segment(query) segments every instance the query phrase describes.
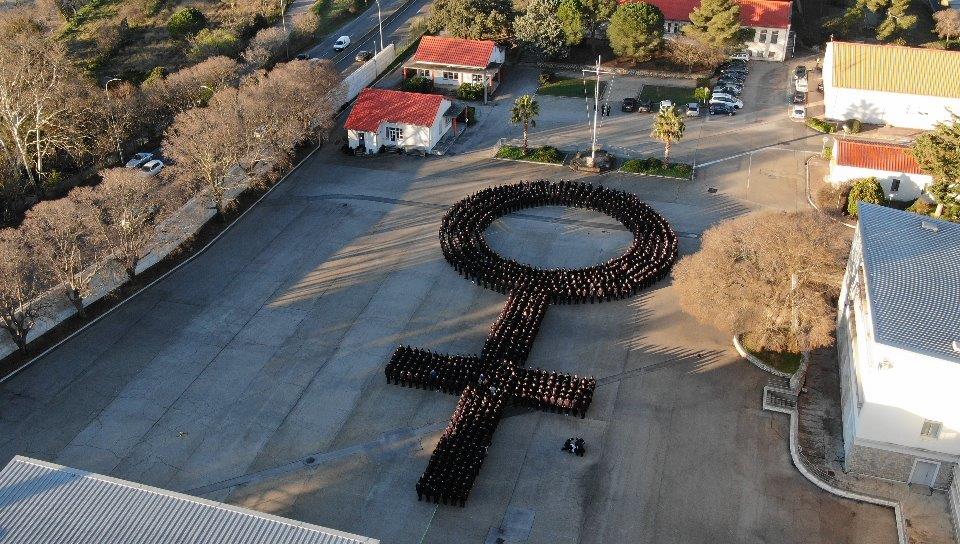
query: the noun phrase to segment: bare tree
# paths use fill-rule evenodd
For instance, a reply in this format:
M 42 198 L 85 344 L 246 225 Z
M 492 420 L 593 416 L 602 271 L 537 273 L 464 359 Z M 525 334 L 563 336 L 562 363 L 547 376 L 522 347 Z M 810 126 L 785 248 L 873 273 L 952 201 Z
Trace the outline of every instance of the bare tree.
M 935 31 L 940 37 L 944 39 L 947 47 L 949 47 L 951 39 L 956 39 L 960 34 L 960 9 L 952 8 L 938 11 L 933 14 L 935 21 Z
M 726 221 L 704 232 L 700 252 L 683 258 L 674 269 L 674 280 L 682 308 L 702 322 L 734 334 L 748 334 L 763 348 L 781 352 L 808 350 L 832 344 L 836 312 L 836 302 L 849 250 L 850 236 L 848 230 L 812 212 L 771 212 L 755 213 Z
M 0 230 L 0 327 L 7 331 L 21 353 L 27 353 L 27 336 L 48 308 L 42 296 L 47 287 L 41 267 L 33 246 L 21 230 L 8 228 Z
M 49 284 L 64 286 L 68 300 L 74 305 L 80 317 L 86 317 L 84 301 L 92 292 L 92 281 L 101 268 L 105 256 L 104 251 L 105 245 L 97 221 L 97 210 L 94 204 L 94 189 L 87 187 L 75 188 L 66 198 L 40 202 L 31 209 L 20 228 L 35 246 L 38 260 Z
M 147 101 L 146 109 L 154 125 L 160 127 L 167 127 L 177 115 L 199 105 L 203 105 L 210 96 L 220 89 L 236 85 L 239 77 L 240 67 L 236 61 L 226 57 L 219 56 L 207 59 L 193 66 L 185 68 L 171 74 L 165 78 L 153 80 L 143 86 Z
M 158 178 L 148 176 L 136 169 L 114 168 L 102 172 L 103 181 L 96 187 L 93 199 L 97 210 L 98 225 L 102 230 L 102 235 L 112 260 L 121 267 L 129 279 L 136 277 L 136 266 L 147 251 L 155 237 L 155 227 L 163 209 L 162 202 L 158 197 L 159 185 Z
M 124 146 L 138 131 L 140 127 L 140 119 L 139 115 L 142 110 L 143 101 L 141 93 L 137 87 L 127 82 L 112 85 L 108 85 L 99 108 L 105 130 L 101 138 L 100 148 L 107 154 L 116 153 L 118 158 L 121 163 L 125 161 Z
M 677 36 L 667 42 L 665 46 L 666 55 L 674 64 L 686 67 L 689 73 L 697 69 L 713 69 L 726 59 L 726 54 L 722 48 L 684 36 Z

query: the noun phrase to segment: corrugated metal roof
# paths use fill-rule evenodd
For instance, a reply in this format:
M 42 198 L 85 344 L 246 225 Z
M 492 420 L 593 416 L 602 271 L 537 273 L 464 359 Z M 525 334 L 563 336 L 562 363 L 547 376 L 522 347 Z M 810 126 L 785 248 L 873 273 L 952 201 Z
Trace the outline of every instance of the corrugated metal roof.
M 900 46 L 837 42 L 831 42 L 827 45 L 833 48 L 833 83 L 835 87 L 878 91 L 925 96 L 960 98 L 960 52 Z
M 848 166 L 900 173 L 922 174 L 923 172 L 913 155 L 909 151 L 909 147 L 885 142 L 869 142 L 857 140 L 838 138 L 837 165 Z
M 423 36 L 413 59 L 418 62 L 450 65 L 480 69 L 486 69 L 491 62 L 494 49 L 496 45 L 494 41 L 465 39 L 443 36 Z
M 953 350 L 951 342 L 960 340 L 960 225 L 882 206 L 861 203 L 859 207 L 859 226 L 868 297 L 874 324 L 875 340 L 880 343 L 939 358 L 960 362 L 960 354 Z
M 773 28 L 786 28 L 790 26 L 792 10 L 792 2 L 788 0 L 739 0 L 741 8 L 741 24 L 748 27 Z M 690 21 L 689 16 L 692 11 L 701 5 L 701 0 L 643 0 L 647 3 L 655 6 L 663 12 L 666 21 Z M 620 4 L 632 3 L 641 0 L 619 0 Z
M 378 540 L 359 536 L 254 511 L 74 469 L 17 455 L 0 473 L 0 542 L 14 544 L 175 544 L 378 544 Z

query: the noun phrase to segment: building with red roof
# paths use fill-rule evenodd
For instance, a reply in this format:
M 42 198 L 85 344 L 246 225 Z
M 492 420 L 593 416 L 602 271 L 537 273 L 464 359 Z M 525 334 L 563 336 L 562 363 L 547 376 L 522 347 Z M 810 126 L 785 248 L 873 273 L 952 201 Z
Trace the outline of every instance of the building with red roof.
M 492 41 L 464 39 L 444 36 L 424 36 L 421 40 L 415 55 L 403 66 L 404 78 L 419 76 L 430 78 L 435 87 L 454 89 L 465 83 L 485 83 L 488 94 L 493 93 L 500 84 L 501 69 L 505 59 L 505 50 Z
M 830 165 L 829 182 L 839 184 L 856 178 L 875 177 L 881 184 L 890 200 L 912 200 L 918 198 L 932 181 L 932 177 L 924 172 L 910 152 L 908 143 L 883 140 L 870 140 L 838 137 L 835 141 Z
M 458 128 L 457 118 L 463 109 L 441 95 L 418 93 L 383 89 L 367 88 L 360 93 L 344 125 L 348 138 L 348 146 L 358 152 L 371 154 L 376 153 L 385 147 L 432 152 L 439 141 L 452 129 L 455 135 Z
M 739 0 L 741 8 L 741 24 L 749 29 L 750 33 L 744 43 L 744 49 L 755 60 L 784 61 L 792 51 L 791 22 L 793 5 L 791 0 Z M 663 12 L 665 20 L 665 32 L 668 37 L 679 34 L 683 26 L 690 22 L 689 16 L 700 4 L 700 0 L 642 0 L 647 3 L 656 6 Z M 621 4 L 638 0 L 620 0 Z

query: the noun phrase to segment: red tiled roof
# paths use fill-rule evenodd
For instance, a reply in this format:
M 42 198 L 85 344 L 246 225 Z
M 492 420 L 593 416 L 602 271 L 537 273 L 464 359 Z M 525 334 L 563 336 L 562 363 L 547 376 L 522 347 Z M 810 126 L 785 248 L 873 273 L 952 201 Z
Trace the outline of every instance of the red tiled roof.
M 369 132 L 377 132 L 383 122 L 401 123 L 419 126 L 432 126 L 445 97 L 438 95 L 381 89 L 368 88 L 363 90 L 357 99 L 352 110 L 345 123 L 345 128 L 349 130 L 357 130 Z
M 484 41 L 435 36 L 424 36 L 421 40 L 413 59 L 414 61 L 484 69 L 489 65 L 496 44 L 492 41 Z
M 854 140 L 838 139 L 837 165 L 847 166 L 893 172 L 920 174 L 924 173 L 914 158 L 909 152 L 907 147 L 899 145 L 877 142 L 867 142 Z
M 792 2 L 780 0 L 739 0 L 741 7 L 741 22 L 744 26 L 774 28 L 787 28 L 790 24 L 792 8 Z M 643 0 L 647 3 L 658 7 L 663 13 L 666 20 L 671 21 L 689 21 L 689 14 L 700 5 L 700 0 Z M 639 0 L 620 0 L 620 4 L 634 2 Z

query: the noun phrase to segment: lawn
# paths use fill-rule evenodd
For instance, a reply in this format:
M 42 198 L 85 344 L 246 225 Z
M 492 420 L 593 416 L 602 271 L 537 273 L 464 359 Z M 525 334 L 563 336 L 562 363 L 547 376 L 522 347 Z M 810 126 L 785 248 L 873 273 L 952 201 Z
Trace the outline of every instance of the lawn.
M 802 355 L 798 353 L 794 353 L 788 352 L 784 353 L 771 351 L 766 349 L 759 349 L 755 347 L 749 335 L 743 335 L 741 339 L 743 347 L 749 352 L 768 365 L 782 372 L 792 374 L 797 371 L 802 361 Z
M 657 101 L 670 100 L 675 104 L 685 104 L 697 101 L 694 95 L 694 88 L 664 86 L 656 85 L 644 85 L 640 95 L 641 99 Z
M 672 163 L 666 164 L 661 160 L 657 158 L 649 158 L 647 159 L 635 159 L 627 161 L 621 166 L 620 170 L 624 172 L 651 175 L 690 179 L 694 170 L 691 165 L 683 163 Z
M 585 83 L 583 79 L 571 78 L 549 83 L 543 85 L 537 90 L 537 94 L 543 95 L 582 98 L 586 96 L 592 98 L 596 87 L 595 81 L 588 81 Z M 607 82 L 600 81 L 600 94 L 602 98 Z
M 497 152 L 495 156 L 497 158 L 554 164 L 563 164 L 566 154 L 551 146 L 545 146 L 537 148 L 530 148 L 525 155 L 521 146 L 515 146 L 503 145 Z

